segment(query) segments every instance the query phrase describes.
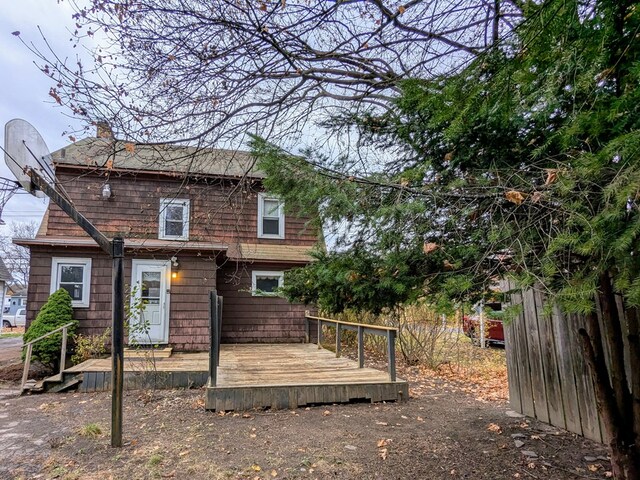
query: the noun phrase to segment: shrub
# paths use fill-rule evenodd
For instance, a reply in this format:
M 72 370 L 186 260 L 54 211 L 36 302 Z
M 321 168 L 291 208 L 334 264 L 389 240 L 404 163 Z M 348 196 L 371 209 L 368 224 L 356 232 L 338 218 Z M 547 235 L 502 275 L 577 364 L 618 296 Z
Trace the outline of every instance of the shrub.
M 70 338 L 75 331 L 77 324 L 73 319 L 72 300 L 68 292 L 64 289 L 60 289 L 54 292 L 40 310 L 24 336 L 24 342 L 27 343 L 68 323 L 73 322 L 73 325 L 69 327 L 68 332 Z M 33 345 L 33 350 L 32 359 L 38 361 L 54 370 L 59 366 L 62 331 L 59 332 L 39 341 Z M 27 352 L 23 351 L 23 360 Z
M 93 358 L 99 358 L 105 355 L 108 351 L 107 344 L 110 338 L 111 332 L 111 328 L 106 328 L 102 334 L 98 335 L 91 335 L 87 336 L 83 335 L 75 335 L 75 351 L 70 361 L 75 365 Z

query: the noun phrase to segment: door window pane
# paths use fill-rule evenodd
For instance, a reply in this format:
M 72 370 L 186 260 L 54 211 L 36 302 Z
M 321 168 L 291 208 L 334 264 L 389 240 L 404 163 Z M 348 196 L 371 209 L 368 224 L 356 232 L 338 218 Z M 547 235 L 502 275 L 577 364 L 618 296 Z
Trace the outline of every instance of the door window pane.
M 141 298 L 148 304 L 159 304 L 161 284 L 161 276 L 160 272 L 143 271 L 142 275 Z

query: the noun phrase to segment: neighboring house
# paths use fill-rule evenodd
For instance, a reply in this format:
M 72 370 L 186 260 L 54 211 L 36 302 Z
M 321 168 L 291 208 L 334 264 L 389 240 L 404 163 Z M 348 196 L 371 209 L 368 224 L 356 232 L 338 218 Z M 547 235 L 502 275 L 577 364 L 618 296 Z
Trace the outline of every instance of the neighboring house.
M 8 314 L 14 314 L 21 308 L 26 307 L 27 304 L 28 292 L 27 288 L 22 287 L 14 285 L 7 287 L 6 294 L 6 299 L 3 303 L 4 306 L 3 313 Z
M 224 298 L 222 342 L 298 342 L 304 339 L 304 305 L 290 303 L 272 293 L 282 284 L 284 270 L 310 262 L 309 250 L 317 243 L 319 232 L 307 226 L 308 220 L 286 215 L 280 201 L 262 191 L 262 175 L 253 168 L 254 161 L 248 153 L 225 150 L 207 150 L 190 147 L 136 145 L 102 137 L 85 139 L 52 153 L 58 184 L 80 212 L 108 237 L 122 235 L 125 239 L 125 276 L 127 285 L 134 285 L 133 298 L 144 300 L 143 316 L 150 334 L 136 337 L 139 343 L 168 344 L 179 350 L 207 350 L 209 346 L 209 292 L 215 288 Z M 31 248 L 31 263 L 27 321 L 31 321 L 51 293 L 59 288 L 67 288 L 73 298 L 74 316 L 80 322 L 78 331 L 83 334 L 98 334 L 111 325 L 112 262 L 76 224 L 51 201 L 35 239 L 14 239 L 15 243 Z
M 5 305 L 5 298 L 8 286 L 8 283 L 12 281 L 13 279 L 11 274 L 4 263 L 4 262 L 0 257 L 0 305 Z

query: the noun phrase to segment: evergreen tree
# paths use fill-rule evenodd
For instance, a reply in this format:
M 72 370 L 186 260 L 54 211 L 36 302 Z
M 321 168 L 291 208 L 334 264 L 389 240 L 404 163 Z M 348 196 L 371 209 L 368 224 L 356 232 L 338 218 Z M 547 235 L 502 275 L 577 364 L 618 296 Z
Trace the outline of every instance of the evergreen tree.
M 42 307 L 24 335 L 24 342 L 27 343 L 71 322 L 74 324 L 68 329 L 69 336 L 73 336 L 77 323 L 73 319 L 72 299 L 66 289 L 60 289 L 50 295 L 47 301 Z M 54 372 L 60 365 L 60 352 L 62 337 L 62 332 L 60 331 L 33 344 L 32 358 L 51 368 Z
M 402 92 L 393 109 L 384 115 L 347 116 L 333 119 L 334 128 L 356 128 L 371 145 L 384 149 L 392 160 L 377 174 L 358 172 L 347 158 L 330 164 L 311 151 L 302 156 L 291 156 L 258 138 L 252 143 L 262 169 L 268 173 L 267 187 L 285 198 L 285 203 L 308 213 L 319 210 L 321 222 L 347 222 L 340 253 L 320 256 L 320 261 L 289 276 L 286 293 L 293 298 L 316 301 L 333 312 L 348 305 L 373 311 L 424 296 L 466 300 L 482 294 L 499 275 L 511 275 L 524 287 L 540 286 L 566 311 L 585 314 L 588 326 L 579 332 L 585 357 L 595 381 L 597 401 L 610 442 L 615 477 L 623 479 L 640 478 L 638 446 L 640 430 L 640 345 L 637 309 L 640 305 L 640 47 L 640 8 L 631 0 L 550 0 L 540 3 L 526 2 L 524 22 L 507 38 L 456 75 L 433 80 L 412 79 L 402 82 Z M 632 370 L 624 371 L 623 334 L 629 341 Z M 606 329 L 601 333 L 596 314 L 597 304 Z M 622 299 L 625 315 L 618 315 L 616 295 Z M 605 351 L 612 353 L 608 372 L 604 357 Z

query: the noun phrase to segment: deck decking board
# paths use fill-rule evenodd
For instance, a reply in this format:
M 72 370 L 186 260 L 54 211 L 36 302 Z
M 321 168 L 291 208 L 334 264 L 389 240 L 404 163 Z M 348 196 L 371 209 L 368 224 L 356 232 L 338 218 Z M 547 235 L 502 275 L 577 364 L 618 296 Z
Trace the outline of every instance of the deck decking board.
M 212 410 L 243 410 L 255 408 L 295 408 L 312 404 L 339 403 L 365 399 L 373 402 L 404 400 L 408 399 L 408 384 L 401 379 L 391 383 L 387 372 L 367 367 L 358 369 L 358 362 L 341 357 L 337 358 L 332 351 L 317 348 L 315 344 L 298 344 L 252 344 L 222 345 L 217 385 L 206 387 L 205 408 Z M 205 386 L 208 378 L 208 352 L 182 353 L 177 352 L 167 358 L 159 357 L 137 358 L 125 357 L 124 368 L 125 376 L 124 385 L 125 389 L 148 388 L 188 388 Z M 91 391 L 110 390 L 111 360 L 106 358 L 90 360 L 65 370 L 65 375 L 74 375 L 83 371 L 83 380 L 79 391 Z

